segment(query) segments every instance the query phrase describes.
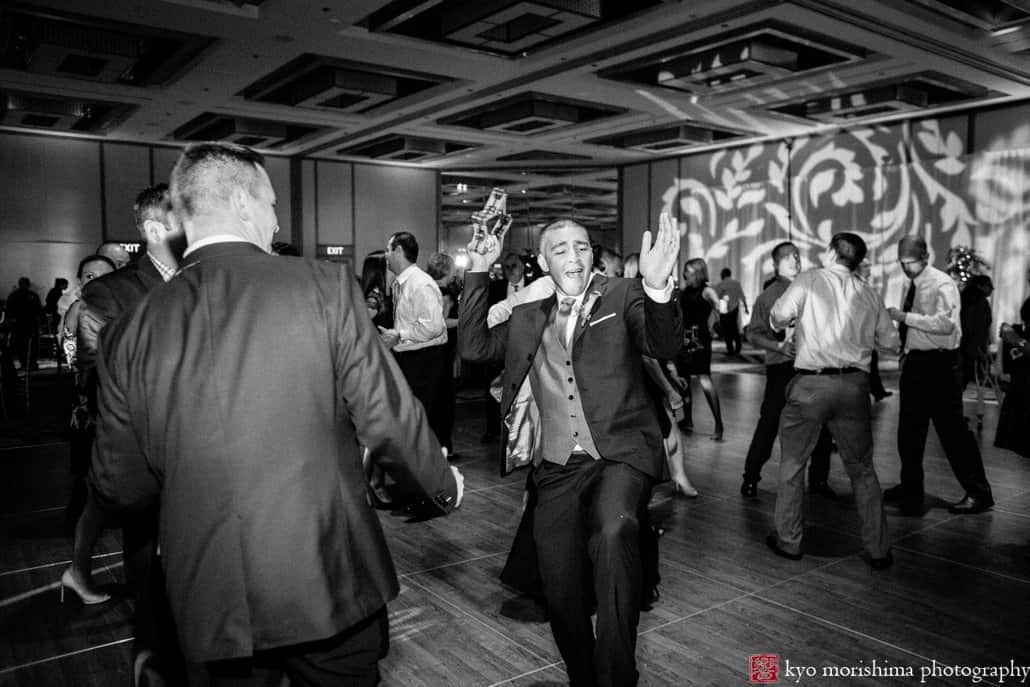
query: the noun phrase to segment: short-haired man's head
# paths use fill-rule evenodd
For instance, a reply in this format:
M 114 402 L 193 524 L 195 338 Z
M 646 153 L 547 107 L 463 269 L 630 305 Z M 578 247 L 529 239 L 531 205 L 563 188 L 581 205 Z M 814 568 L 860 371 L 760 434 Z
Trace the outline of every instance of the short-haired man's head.
M 777 275 L 785 277 L 792 280 L 800 270 L 800 253 L 796 245 L 788 241 L 780 243 L 773 248 L 771 255 L 774 271 Z
M 566 296 L 577 296 L 584 292 L 590 280 L 591 266 L 593 258 L 589 235 L 585 227 L 570 219 L 560 219 L 542 228 L 539 244 L 538 264 L 542 270 L 550 274 L 559 292 Z
M 863 239 L 856 234 L 849 232 L 841 232 L 836 234 L 831 238 L 830 247 L 837 256 L 837 262 L 845 266 L 851 271 L 855 271 L 864 259 L 867 253 L 867 247 Z
M 907 278 L 914 279 L 920 275 L 929 263 L 929 253 L 926 240 L 917 235 L 903 237 L 898 244 L 898 260 Z
M 120 243 L 111 241 L 100 244 L 95 253 L 108 259 L 115 265 L 116 269 L 120 269 L 126 265 L 131 261 L 131 257 L 124 247 Z
M 133 205 L 136 229 L 144 235 L 144 225 L 147 220 L 155 220 L 164 224 L 170 207 L 169 184 L 162 183 L 145 189 L 138 194 Z
M 928 247 L 925 239 L 919 236 L 905 236 L 899 241 L 898 248 L 898 255 L 899 259 L 926 259 L 929 255 Z
M 205 142 L 190 145 L 184 150 L 172 171 L 170 189 L 173 208 L 184 220 L 228 206 L 234 190 L 241 189 L 256 197 L 259 192 L 260 184 L 265 177 L 263 173 L 264 156 L 248 147 L 226 142 Z
M 788 255 L 799 252 L 797 246 L 791 242 L 787 241 L 777 244 L 773 249 L 771 255 L 774 265 Z
M 435 253 L 428 259 L 426 272 L 437 282 L 454 276 L 455 270 L 455 262 L 453 257 L 445 253 Z
M 403 231 L 392 234 L 389 238 L 387 243 L 387 247 L 391 252 L 399 247 L 404 257 L 409 263 L 413 263 L 417 262 L 419 252 L 419 248 L 417 240 L 414 235 L 408 232 Z
M 720 273 L 720 275 L 721 279 L 725 279 L 731 277 L 732 273 L 731 269 L 729 268 L 723 268 Z
M 559 230 L 573 228 L 581 230 L 589 236 L 586 228 L 574 220 L 567 218 L 560 218 L 543 227 L 538 238 L 538 253 L 543 255 L 546 251 L 547 243 L 550 235 Z
M 510 252 L 505 255 L 502 263 L 506 279 L 512 283 L 518 283 L 524 278 L 525 270 L 525 264 L 520 256 L 514 252 Z

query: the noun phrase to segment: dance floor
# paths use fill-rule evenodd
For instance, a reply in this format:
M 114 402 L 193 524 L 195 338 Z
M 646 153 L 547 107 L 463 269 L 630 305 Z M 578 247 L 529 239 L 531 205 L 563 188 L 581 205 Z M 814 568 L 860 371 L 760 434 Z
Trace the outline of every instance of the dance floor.
M 887 571 L 872 571 L 859 555 L 858 523 L 849 482 L 836 458 L 829 479 L 839 498 L 812 497 L 808 505 L 804 560 L 794 562 L 774 557 L 762 541 L 772 526 L 778 461 L 767 465 L 757 500 L 738 495 L 743 462 L 757 415 L 763 380 L 758 366 L 726 361 L 716 378 L 726 425 L 726 441 L 711 441 L 712 419 L 698 391 L 694 406 L 695 433 L 687 437 L 690 476 L 702 494 L 696 500 L 675 496 L 667 484 L 657 488 L 650 508 L 662 528 L 660 601 L 641 618 L 637 653 L 642 685 L 731 687 L 771 675 L 751 675 L 752 656 L 768 655 L 763 664 L 777 666 L 779 683 L 819 685 L 970 685 L 975 671 L 1030 665 L 1030 461 L 992 447 L 998 406 L 988 404 L 981 444 L 997 504 L 993 511 L 975 516 L 950 516 L 945 504 L 963 497 L 933 432 L 927 444 L 926 482 L 930 511 L 918 518 L 888 514 L 896 565 Z M 492 453 L 478 442 L 482 429 L 480 402 L 468 398 L 459 404 L 455 449 L 467 482 L 464 505 L 450 517 L 411 523 L 401 513 L 381 513 L 401 582 L 401 596 L 390 605 L 391 649 L 382 664 L 383 684 L 395 686 L 564 685 L 564 672 L 547 624 L 527 615 L 518 596 L 497 582 L 519 516 L 524 473 L 500 479 Z M 130 685 L 130 606 L 124 599 L 86 608 L 73 598 L 59 604 L 57 580 L 68 562 L 70 545 L 62 536 L 62 510 L 68 494 L 68 450 L 59 431 L 64 418 L 35 404 L 33 420 L 4 422 L 0 447 L 0 685 Z M 896 434 L 897 394 L 875 406 L 876 470 L 886 487 L 897 481 Z M 100 583 L 117 591 L 123 578 L 118 531 L 109 530 L 98 544 L 94 565 Z M 983 672 L 983 684 L 1019 684 L 1021 679 Z M 887 387 L 896 389 L 896 371 L 885 374 Z

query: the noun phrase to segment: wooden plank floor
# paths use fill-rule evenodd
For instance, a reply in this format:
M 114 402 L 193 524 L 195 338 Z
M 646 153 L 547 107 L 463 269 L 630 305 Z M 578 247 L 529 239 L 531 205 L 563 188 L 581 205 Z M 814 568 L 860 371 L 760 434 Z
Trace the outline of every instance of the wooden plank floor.
M 839 499 L 812 498 L 807 512 L 806 557 L 798 563 L 775 558 L 762 543 L 772 524 L 778 461 L 767 465 L 757 500 L 744 500 L 738 493 L 743 462 L 757 415 L 763 381 L 757 366 L 725 361 L 716 377 L 726 422 L 726 441 L 717 444 L 706 436 L 713 425 L 702 397 L 695 398 L 696 434 L 689 436 L 690 474 L 702 495 L 695 501 L 674 496 L 668 486 L 658 487 L 650 508 L 666 531 L 661 541 L 661 600 L 641 621 L 638 655 L 643 685 L 731 686 L 748 684 L 750 655 L 778 654 L 781 683 L 820 685 L 969 685 L 973 680 L 948 670 L 1030 663 L 1030 462 L 992 447 L 997 407 L 989 405 L 981 445 L 998 506 L 990 513 L 952 517 L 944 507 L 963 496 L 932 431 L 927 445 L 926 482 L 931 510 L 922 518 L 888 516 L 896 563 L 888 572 L 873 572 L 859 556 L 858 523 L 848 480 L 836 458 L 830 477 Z M 416 523 L 389 512 L 381 514 L 401 580 L 401 596 L 390 606 L 391 652 L 382 665 L 385 686 L 509 685 L 519 686 L 564 684 L 564 671 L 546 623 L 515 619 L 519 598 L 496 581 L 519 516 L 523 474 L 502 480 L 478 439 L 482 429 L 480 405 L 472 401 L 459 404 L 455 446 L 468 489 L 463 508 L 448 518 Z M 55 429 L 62 420 L 57 413 L 25 423 L 5 423 L 0 449 L 0 685 L 129 685 L 130 607 L 125 600 L 87 608 L 77 602 L 59 605 L 56 583 L 69 557 L 69 543 L 61 536 L 62 508 L 68 495 L 67 447 Z M 876 467 L 885 487 L 896 482 L 897 395 L 875 406 Z M 123 578 L 118 532 L 111 529 L 96 547 L 98 580 L 116 589 Z M 866 672 L 860 677 L 827 676 L 822 671 L 829 666 Z M 1015 684 L 1020 678 L 987 678 L 981 684 Z M 887 669 L 912 673 L 912 677 L 886 677 Z M 797 669 L 809 667 L 818 674 L 799 678 Z M 920 669 L 934 669 L 938 671 L 921 682 Z M 886 374 L 887 387 L 896 387 L 896 373 Z

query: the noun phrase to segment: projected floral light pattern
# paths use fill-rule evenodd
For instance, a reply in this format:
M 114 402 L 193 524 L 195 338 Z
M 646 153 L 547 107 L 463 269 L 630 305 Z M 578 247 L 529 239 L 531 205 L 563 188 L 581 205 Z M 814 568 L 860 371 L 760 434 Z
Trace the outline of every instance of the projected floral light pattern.
M 1030 209 L 1030 148 L 999 152 L 967 153 L 968 115 L 854 130 L 831 137 L 811 137 L 681 158 L 678 176 L 670 180 L 661 198 L 661 208 L 673 214 L 687 230 L 684 257 L 705 257 L 713 278 L 724 265 L 733 268 L 752 302 L 772 270 L 768 254 L 777 243 L 789 239 L 800 247 L 806 266 L 818 264 L 832 234 L 845 230 L 860 234 L 869 247 L 874 279 L 888 305 L 899 305 L 905 280 L 896 261 L 896 243 L 903 235 L 918 234 L 927 239 L 937 266 L 942 267 L 951 246 L 972 245 L 992 266 L 991 275 L 999 286 L 995 299 L 995 321 L 1012 318 L 1026 292 L 1026 270 L 1030 257 L 1026 223 Z

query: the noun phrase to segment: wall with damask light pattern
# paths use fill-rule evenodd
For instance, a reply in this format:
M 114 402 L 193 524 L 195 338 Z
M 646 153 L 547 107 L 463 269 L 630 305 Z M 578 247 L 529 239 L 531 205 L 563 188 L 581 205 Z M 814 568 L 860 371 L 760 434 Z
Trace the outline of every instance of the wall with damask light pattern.
M 900 305 L 905 281 L 897 262 L 896 244 L 903 235 L 918 234 L 926 238 L 936 265 L 943 268 L 950 247 L 972 245 L 987 262 L 997 288 L 993 299 L 995 323 L 1014 320 L 1028 291 L 1027 272 L 1030 262 L 1030 110 L 1028 104 L 995 109 L 847 130 L 828 135 L 783 140 L 625 167 L 621 172 L 620 201 L 623 236 L 638 236 L 641 222 L 654 227 L 659 211 L 670 212 L 686 232 L 681 258 L 705 257 L 712 277 L 730 266 L 752 302 L 772 270 L 769 253 L 776 244 L 787 239 L 799 245 L 806 268 L 818 264 L 832 234 L 844 230 L 858 232 L 869 245 L 874 281 L 888 305 Z

